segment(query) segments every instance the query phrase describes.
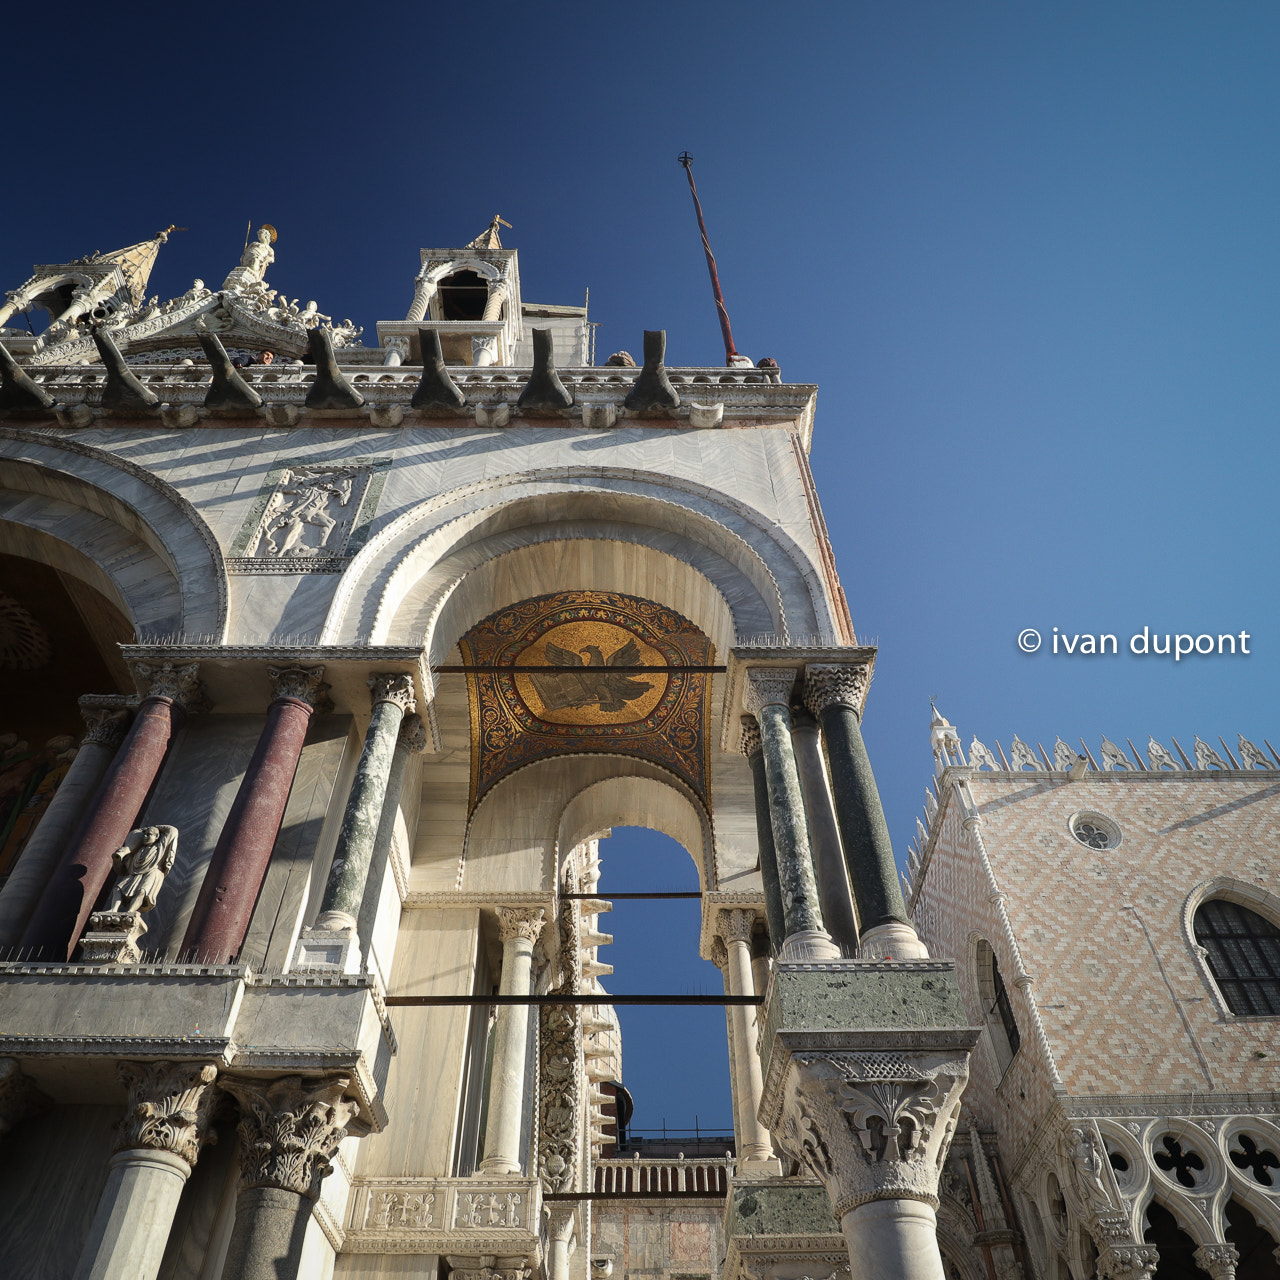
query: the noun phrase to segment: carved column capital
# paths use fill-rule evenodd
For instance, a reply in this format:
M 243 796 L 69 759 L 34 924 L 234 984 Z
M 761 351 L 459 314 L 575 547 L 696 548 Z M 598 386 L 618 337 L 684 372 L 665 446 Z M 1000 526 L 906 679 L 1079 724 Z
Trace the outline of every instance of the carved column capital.
M 836 1219 L 861 1205 L 874 1200 L 909 1199 L 937 1207 L 939 1171 L 951 1142 L 968 1073 L 967 1052 L 895 1050 L 887 1051 L 795 1053 L 790 1061 L 780 1123 L 772 1126 L 783 1147 L 826 1185 Z
M 730 908 L 718 910 L 716 925 L 717 934 L 727 943 L 736 942 L 750 943 L 757 915 L 756 909 L 750 908 Z
M 722 973 L 726 972 L 729 961 L 728 950 L 722 937 L 718 935 L 712 938 L 710 946 L 710 960 Z
M 1196 1262 L 1201 1269 L 1209 1274 L 1213 1280 L 1234 1280 L 1236 1267 L 1239 1261 L 1239 1253 L 1235 1246 L 1229 1243 L 1213 1243 L 1204 1245 L 1196 1249 L 1193 1255 Z
M 427 736 L 425 724 L 418 714 L 409 714 L 403 719 L 399 733 L 399 744 L 405 747 L 409 752 L 417 754 L 423 752 L 427 745 Z
M 194 1167 L 201 1147 L 208 1139 L 208 1124 L 217 1094 L 211 1086 L 218 1074 L 214 1063 L 126 1062 L 118 1064 L 117 1075 L 129 1092 L 125 1115 L 118 1125 L 115 1150 L 148 1149 L 169 1152 Z
M 519 938 L 525 939 L 532 943 L 537 941 L 545 925 L 545 912 L 544 908 L 506 907 L 501 906 L 496 909 L 499 921 L 499 938 L 503 943 Z
M 80 714 L 86 726 L 86 732 L 81 740 L 81 745 L 95 744 L 114 750 L 118 748 L 124 737 L 128 727 L 129 713 L 127 707 L 119 704 L 124 700 L 115 698 L 99 700 L 95 698 L 80 698 L 79 703 Z
M 31 1078 L 25 1075 L 18 1060 L 10 1057 L 0 1058 L 0 1137 L 4 1136 L 15 1126 L 29 1117 L 52 1106 L 51 1100 L 42 1093 Z
M 270 1081 L 222 1076 L 217 1085 L 234 1096 L 240 1105 L 241 1188 L 271 1187 L 317 1198 L 321 1181 L 332 1169 L 332 1159 L 358 1109 L 358 1102 L 345 1096 L 351 1080 L 347 1076 L 337 1075 L 309 1081 L 295 1075 Z
M 375 705 L 385 702 L 397 704 L 405 714 L 415 711 L 416 705 L 412 677 L 406 673 L 379 673 L 370 676 L 367 681 L 371 694 L 371 703 Z
M 1113 1280 L 1150 1280 L 1158 1263 L 1159 1255 L 1156 1247 L 1146 1244 L 1124 1244 L 1105 1246 L 1099 1254 L 1097 1265 L 1098 1274 Z
M 748 712 L 757 717 L 764 707 L 775 704 L 789 709 L 792 691 L 795 685 L 797 674 L 795 670 L 784 668 L 747 668 L 743 694 L 745 706 Z
M 265 669 L 272 685 L 272 701 L 288 698 L 304 702 L 319 711 L 331 709 L 332 704 L 328 696 L 330 685 L 323 683 L 324 666 L 309 667 L 297 664 L 289 665 L 270 665 Z
M 812 664 L 805 667 L 804 698 L 807 707 L 816 717 L 832 705 L 851 708 L 860 718 L 870 678 L 870 664 L 861 663 L 852 665 Z
M 741 737 L 740 748 L 743 755 L 749 758 L 756 752 L 762 750 L 762 740 L 758 722 L 753 715 L 743 715 L 741 719 Z
M 133 663 L 133 672 L 143 699 L 164 699 L 189 712 L 195 713 L 207 710 L 209 703 L 200 680 L 198 663 L 153 662 L 138 660 Z

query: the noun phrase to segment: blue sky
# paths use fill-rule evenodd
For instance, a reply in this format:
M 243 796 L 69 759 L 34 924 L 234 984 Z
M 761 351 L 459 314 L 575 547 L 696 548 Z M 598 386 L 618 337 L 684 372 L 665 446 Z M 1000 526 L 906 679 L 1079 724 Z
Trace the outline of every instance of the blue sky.
M 418 246 L 459 244 L 499 212 L 512 223 L 526 299 L 575 303 L 589 286 L 601 356 L 665 326 L 671 364 L 718 363 L 719 335 L 677 152 L 691 150 L 740 350 L 779 359 L 785 379 L 821 384 L 813 462 L 858 632 L 882 646 L 864 725 L 896 842 L 904 850 L 931 770 L 926 727 L 933 694 L 965 739 L 1101 740 L 1280 738 L 1275 574 L 1280 242 L 1280 8 L 1259 2 L 953 3 L 513 5 L 497 1 L 478 7 L 245 6 L 185 12 L 167 5 L 84 6 L 70 41 L 66 6 L 7 14 L 8 193 L 0 210 L 0 288 L 21 284 L 33 263 L 118 247 L 172 223 L 190 227 L 164 248 L 152 287 L 168 297 L 235 264 L 249 219 L 280 228 L 271 284 L 365 325 L 404 314 Z M 1074 633 L 1251 633 L 1250 656 L 1170 659 L 1019 654 L 1018 631 Z M 668 1117 L 705 1108 L 657 1072 L 643 1082 Z

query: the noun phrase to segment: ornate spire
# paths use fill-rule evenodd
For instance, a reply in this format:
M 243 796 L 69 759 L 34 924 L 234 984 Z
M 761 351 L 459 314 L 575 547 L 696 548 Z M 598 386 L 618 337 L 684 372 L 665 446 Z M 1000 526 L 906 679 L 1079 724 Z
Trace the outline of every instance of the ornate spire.
M 498 230 L 500 225 L 511 229 L 511 224 L 495 214 L 485 231 L 479 236 L 464 246 L 465 248 L 486 249 L 501 249 L 502 247 Z

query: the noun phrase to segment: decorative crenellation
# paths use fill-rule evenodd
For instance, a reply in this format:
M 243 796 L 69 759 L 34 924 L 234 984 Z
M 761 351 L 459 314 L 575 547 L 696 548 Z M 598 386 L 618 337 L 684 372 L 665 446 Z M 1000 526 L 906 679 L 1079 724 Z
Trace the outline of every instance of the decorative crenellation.
M 881 1199 L 914 1199 L 937 1208 L 939 1172 L 953 1136 L 968 1072 L 967 1054 L 910 1050 L 879 1052 L 798 1052 L 792 1055 L 782 1101 L 781 1123 L 770 1126 L 787 1153 L 802 1163 L 827 1187 L 836 1219 L 862 1204 Z
M 155 662 L 136 660 L 131 665 L 143 699 L 164 699 L 188 712 L 195 713 L 207 710 L 210 705 L 199 678 L 199 663 Z
M 743 690 L 744 703 L 748 712 L 757 718 L 764 707 L 774 705 L 789 708 L 792 692 L 796 684 L 797 672 L 791 669 L 754 667 L 747 670 Z
M 541 908 L 498 906 L 497 911 L 499 926 L 499 938 L 503 943 L 519 938 L 523 938 L 532 944 L 537 941 L 545 926 L 545 910 Z
M 322 1179 L 332 1170 L 332 1159 L 358 1109 L 358 1102 L 346 1095 L 352 1081 L 343 1074 L 310 1081 L 296 1075 L 269 1081 L 230 1076 L 219 1078 L 218 1087 L 233 1095 L 240 1105 L 241 1188 L 271 1187 L 317 1198 Z
M 216 1099 L 216 1092 L 212 1086 L 218 1074 L 216 1064 L 209 1062 L 125 1062 L 118 1064 L 117 1075 L 128 1091 L 125 1115 L 117 1127 L 116 1150 L 148 1149 L 169 1152 L 194 1167 L 201 1148 L 209 1139 L 209 1121 Z
M 805 667 L 804 680 L 804 699 L 806 707 L 817 717 L 830 706 L 841 706 L 852 709 L 860 718 L 869 685 L 871 668 L 867 663 L 845 665 L 825 664 L 810 664 Z
M 406 715 L 417 710 L 412 675 L 405 673 L 378 673 L 368 677 L 367 684 L 371 693 L 371 704 L 375 706 L 383 702 L 397 704 Z
M 1131 739 L 1126 739 L 1128 750 L 1104 736 L 1096 757 L 1081 738 L 1082 753 L 1058 737 L 1050 755 L 1040 743 L 1034 749 L 1015 734 L 1007 755 L 997 739 L 994 752 L 975 736 L 968 750 L 968 767 L 976 771 L 1069 773 L 1074 779 L 1086 772 L 1124 772 L 1135 773 L 1235 771 L 1248 773 L 1257 770 L 1280 771 L 1280 757 L 1267 741 L 1270 756 L 1240 733 L 1235 753 L 1220 736 L 1221 751 L 1195 735 L 1190 756 L 1175 738 L 1171 739 L 1177 755 L 1151 736 L 1144 754 L 1137 749 Z M 948 763 L 964 764 L 963 756 Z
M 328 696 L 330 686 L 323 682 L 324 666 L 287 665 L 268 665 L 266 671 L 272 686 L 273 701 L 287 698 L 303 702 L 318 711 L 332 709 L 332 703 Z

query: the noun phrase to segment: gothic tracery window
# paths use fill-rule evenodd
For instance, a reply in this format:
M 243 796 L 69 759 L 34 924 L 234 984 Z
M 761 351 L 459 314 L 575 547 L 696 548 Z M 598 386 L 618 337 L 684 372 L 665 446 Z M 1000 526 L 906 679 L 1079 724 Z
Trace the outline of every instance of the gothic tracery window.
M 1240 1016 L 1280 1016 L 1280 927 L 1236 902 L 1223 899 L 1212 899 L 1203 903 L 1195 914 L 1194 931 L 1197 942 L 1205 950 L 1210 970 L 1231 1012 Z

